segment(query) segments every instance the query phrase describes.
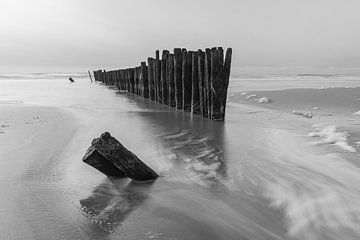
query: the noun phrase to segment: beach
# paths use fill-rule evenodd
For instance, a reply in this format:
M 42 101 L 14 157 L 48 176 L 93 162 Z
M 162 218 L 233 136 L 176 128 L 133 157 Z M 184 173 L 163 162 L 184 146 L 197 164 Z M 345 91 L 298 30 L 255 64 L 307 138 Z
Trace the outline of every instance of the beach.
M 3 217 L 0 221 L 0 239 L 296 239 L 357 239 L 360 235 L 360 189 L 358 185 L 360 178 L 359 158 L 360 146 L 360 116 L 356 114 L 360 109 L 360 87 L 356 76 L 327 76 L 271 75 L 267 75 L 233 78 L 230 82 L 225 123 L 212 121 L 188 114 L 97 83 L 91 83 L 85 75 L 75 75 L 75 83 L 69 83 L 59 74 L 3 77 L 0 81 L 0 212 Z M 82 157 L 93 138 L 98 137 L 103 131 L 108 131 L 161 176 L 153 183 L 140 184 L 124 179 L 110 179 L 82 162 Z M 298 83 L 299 79 L 312 85 Z

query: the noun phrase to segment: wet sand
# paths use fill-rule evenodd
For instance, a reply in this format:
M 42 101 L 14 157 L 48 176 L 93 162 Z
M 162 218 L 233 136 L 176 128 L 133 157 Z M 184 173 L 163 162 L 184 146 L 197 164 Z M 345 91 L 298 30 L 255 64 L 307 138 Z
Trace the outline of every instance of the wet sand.
M 0 202 L 0 210 L 1 214 L 0 223 L 0 239 L 52 239 L 54 232 L 64 227 L 68 233 L 74 236 L 79 236 L 77 229 L 70 222 L 66 222 L 63 211 L 69 208 L 63 208 L 63 195 L 57 185 L 57 180 L 55 175 L 56 167 L 66 146 L 73 136 L 77 128 L 77 122 L 67 113 L 56 108 L 44 107 L 21 106 L 11 104 L 0 106 L 0 119 L 2 132 L 0 136 L 0 189 L 1 193 Z
M 170 109 L 150 101 L 97 84 L 78 81 L 73 86 L 59 82 L 36 81 L 31 83 L 21 82 L 21 94 L 13 81 L 15 91 L 8 90 L 8 94 L 14 101 L 2 102 L 0 124 L 9 125 L 0 129 L 5 132 L 0 134 L 1 148 L 1 185 L 0 212 L 9 217 L 1 219 L 0 230 L 2 239 L 269 239 L 357 239 L 360 234 L 358 229 L 360 190 L 358 186 L 360 179 L 360 170 L 354 163 L 358 153 L 348 152 L 330 144 L 319 145 L 308 145 L 312 138 L 308 135 L 316 118 L 309 119 L 286 110 L 256 103 L 233 101 L 230 96 L 225 122 L 215 122 Z M 162 176 L 152 184 L 137 184 L 125 179 L 110 179 L 82 162 L 81 158 L 92 139 L 107 130 Z M 53 94 L 38 92 L 38 88 L 54 90 Z M 54 107 L 41 107 L 48 104 Z

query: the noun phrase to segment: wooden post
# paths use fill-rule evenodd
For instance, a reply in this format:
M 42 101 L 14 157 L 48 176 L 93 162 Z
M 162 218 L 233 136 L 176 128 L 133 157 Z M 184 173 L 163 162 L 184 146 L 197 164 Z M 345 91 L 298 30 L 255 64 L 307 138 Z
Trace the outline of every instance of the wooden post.
M 120 72 L 121 80 L 121 84 L 123 92 L 124 91 L 126 90 L 126 85 L 125 76 L 125 72 L 123 68 Z
M 114 72 L 115 80 L 115 85 L 118 90 L 120 89 L 119 73 L 119 70 L 115 70 Z
M 133 68 L 134 74 L 133 72 L 134 78 L 134 92 L 133 93 L 137 94 L 138 89 L 137 82 L 138 84 L 137 75 L 137 67 L 135 67 Z
M 153 82 L 154 86 L 153 84 L 154 92 L 154 101 L 157 101 L 158 99 L 158 92 L 157 85 L 158 87 L 156 72 L 157 68 L 156 70 L 156 58 L 152 61 L 153 69 Z
M 191 79 L 192 85 L 192 103 L 191 101 L 192 109 L 192 113 L 195 114 L 199 114 L 201 113 L 200 108 L 201 103 L 200 98 L 199 84 L 198 63 L 198 52 L 192 52 L 192 75 Z
M 176 107 L 175 89 L 174 72 L 174 54 L 169 54 L 167 62 L 167 73 L 168 77 L 167 78 L 169 81 L 169 99 L 168 101 L 170 106 L 172 107 Z
M 198 77 L 199 95 L 199 109 L 200 113 L 199 114 L 203 116 L 204 112 L 204 88 L 203 90 L 204 84 L 204 64 L 205 54 L 202 50 L 198 50 Z
M 211 110 L 211 119 L 216 120 L 221 120 L 222 116 L 222 114 L 220 110 L 221 104 L 221 95 L 223 80 L 221 75 L 223 59 L 223 49 L 221 48 L 215 49 L 217 48 L 212 48 L 211 53 L 211 97 L 212 101 Z
M 210 49 L 207 48 L 205 51 L 204 68 L 204 84 L 203 88 L 204 92 L 203 97 L 204 95 L 204 114 L 203 116 L 208 118 L 209 117 L 211 113 L 210 108 L 210 79 L 211 61 L 211 56 L 210 58 L 211 53 Z
M 191 63 L 191 54 L 189 59 L 189 55 L 190 53 L 183 49 L 182 52 L 182 73 L 181 77 L 182 85 L 182 90 L 183 110 L 190 112 L 191 110 L 191 68 L 189 68 L 190 65 L 189 60 Z
M 148 70 L 146 64 L 146 62 L 141 62 L 141 70 L 142 86 L 142 96 L 146 98 L 149 98 L 149 91 L 148 74 Z
M 182 90 L 182 50 L 179 48 L 175 48 L 174 51 L 174 76 L 175 88 L 176 104 L 176 108 L 179 109 L 183 109 Z
M 136 67 L 136 94 L 141 95 L 141 86 L 140 88 L 141 83 L 140 80 L 141 82 L 140 75 L 140 67 L 138 67 L 140 66 Z
M 148 60 L 148 85 L 149 93 L 149 97 L 151 100 L 155 100 L 155 96 L 154 83 L 154 74 L 153 61 L 154 59 L 149 57 Z
M 130 77 L 131 89 L 131 93 L 135 93 L 135 75 L 134 77 L 135 68 L 131 68 L 129 69 L 130 71 Z
M 93 82 L 92 77 L 90 71 L 91 70 L 88 70 L 88 74 L 90 78 L 91 82 Z
M 169 54 L 169 51 L 165 50 L 163 50 L 161 62 L 161 85 L 162 91 L 161 89 L 162 96 L 161 94 L 162 102 L 162 103 L 168 105 L 169 103 L 168 98 L 170 97 L 168 96 L 169 82 L 167 76 L 167 58 Z
M 223 65 L 221 73 L 222 81 L 222 86 L 220 94 L 220 113 L 221 115 L 219 119 L 216 120 L 224 120 L 225 118 L 226 103 L 227 99 L 227 94 L 229 82 L 231 65 L 232 49 L 230 48 L 228 48 L 226 52 L 224 65 Z
M 126 90 L 129 94 L 131 91 L 130 78 L 129 69 L 125 69 L 125 76 L 126 86 Z
M 154 76 L 156 88 L 156 101 L 160 103 L 162 103 L 162 92 L 161 75 L 161 61 L 158 59 L 157 59 L 154 61 L 155 65 L 155 74 Z
M 107 82 L 107 75 L 105 74 L 107 74 L 105 69 L 104 71 L 103 69 L 103 82 L 106 86 Z
M 160 60 L 159 55 L 159 50 L 156 50 L 155 54 L 156 58 L 155 56 L 156 60 Z
M 142 92 L 143 90 L 142 85 L 141 70 L 141 66 L 139 66 L 137 67 L 138 83 L 138 95 L 141 95 L 142 97 Z
M 220 94 L 222 82 L 222 79 L 220 75 L 221 74 L 223 58 L 223 54 L 222 54 L 221 58 L 220 56 L 223 52 L 222 49 L 216 49 L 216 47 L 213 51 L 213 48 L 211 53 L 212 73 L 212 91 L 212 114 L 211 118 L 214 120 L 218 120 L 221 116 L 220 109 L 221 102 L 220 101 Z
M 183 94 L 184 110 L 187 112 L 191 112 L 191 107 L 192 95 L 191 97 L 192 91 L 192 84 L 191 80 L 192 74 L 191 75 L 192 69 L 192 55 L 193 51 L 187 51 L 189 52 L 185 52 L 186 58 L 186 60 L 185 65 L 183 61 L 183 65 L 185 68 L 183 67 Z

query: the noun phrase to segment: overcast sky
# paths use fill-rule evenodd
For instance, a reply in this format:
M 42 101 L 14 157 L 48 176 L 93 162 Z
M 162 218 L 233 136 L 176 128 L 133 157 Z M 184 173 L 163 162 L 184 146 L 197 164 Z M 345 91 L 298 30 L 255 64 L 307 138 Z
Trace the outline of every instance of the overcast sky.
M 42 71 L 46 69 L 71 70 L 76 69 L 80 70 L 104 68 L 118 68 L 137 65 L 141 61 L 154 54 L 154 49 L 172 49 L 176 47 L 185 47 L 189 49 L 195 49 L 215 46 L 232 47 L 234 52 L 233 66 L 360 66 L 360 0 L 175 0 L 4 0 L 0 0 L 0 72 L 13 70 Z

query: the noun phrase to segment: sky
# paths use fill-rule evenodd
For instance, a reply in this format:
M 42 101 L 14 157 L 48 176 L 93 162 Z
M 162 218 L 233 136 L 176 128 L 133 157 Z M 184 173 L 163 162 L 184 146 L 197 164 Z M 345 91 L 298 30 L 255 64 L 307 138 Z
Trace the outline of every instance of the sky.
M 233 67 L 262 66 L 274 67 L 299 66 L 325 66 L 360 67 L 360 0 L 127 0 L 0 0 L 0 72 L 19 71 L 28 71 L 37 72 L 49 70 L 65 71 L 70 70 L 105 69 L 116 69 L 134 66 L 154 55 L 156 49 L 167 49 L 171 50 L 175 47 L 184 47 L 190 49 L 196 49 L 216 46 L 233 47 Z

